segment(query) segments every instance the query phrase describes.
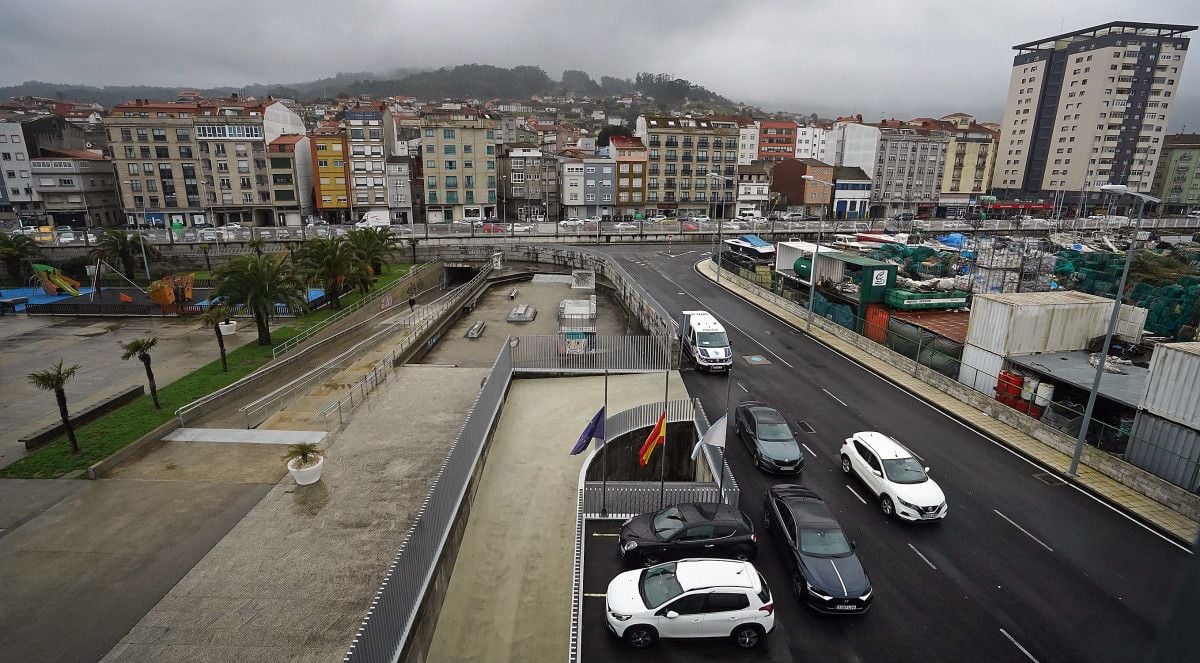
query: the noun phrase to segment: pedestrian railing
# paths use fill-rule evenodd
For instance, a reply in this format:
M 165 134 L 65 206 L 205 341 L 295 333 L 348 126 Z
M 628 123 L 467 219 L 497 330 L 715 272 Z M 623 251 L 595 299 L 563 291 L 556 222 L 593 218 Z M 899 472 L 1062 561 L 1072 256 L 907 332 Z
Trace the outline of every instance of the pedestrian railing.
M 660 338 L 651 336 L 618 336 L 568 332 L 555 335 L 514 337 L 514 370 L 523 373 L 545 372 L 593 374 L 602 372 L 619 373 L 660 372 L 669 370 L 671 363 L 667 353 L 669 345 Z

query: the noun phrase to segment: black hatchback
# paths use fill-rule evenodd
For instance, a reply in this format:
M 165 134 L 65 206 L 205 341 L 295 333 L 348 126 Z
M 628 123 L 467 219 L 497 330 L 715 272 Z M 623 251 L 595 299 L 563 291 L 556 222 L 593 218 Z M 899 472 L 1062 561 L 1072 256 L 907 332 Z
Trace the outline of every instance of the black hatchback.
M 835 614 L 859 614 L 867 611 L 871 604 L 873 592 L 871 582 L 857 556 L 854 543 L 850 541 L 826 505 L 816 493 L 800 485 L 780 484 L 768 489 L 764 506 L 764 528 L 772 531 L 791 574 L 793 587 L 798 596 L 818 611 Z
M 619 552 L 626 563 L 650 566 L 666 560 L 700 557 L 730 558 L 747 561 L 754 559 L 757 553 L 757 542 L 751 518 L 733 506 L 713 503 L 683 503 L 631 518 L 623 524 L 619 536 Z
M 784 474 L 798 474 L 803 468 L 805 456 L 786 421 L 777 410 L 757 401 L 748 401 L 738 404 L 735 413 L 735 433 L 746 445 L 756 465 L 765 471 Z

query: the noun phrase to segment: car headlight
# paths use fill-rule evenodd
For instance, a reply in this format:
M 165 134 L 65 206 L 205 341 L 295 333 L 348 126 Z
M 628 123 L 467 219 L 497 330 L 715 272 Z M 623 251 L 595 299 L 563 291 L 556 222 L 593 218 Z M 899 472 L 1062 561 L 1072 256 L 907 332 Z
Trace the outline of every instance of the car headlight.
M 873 591 L 873 589 L 868 589 L 864 594 L 859 597 L 859 599 L 864 601 L 868 600 L 871 596 Z
M 898 498 L 898 502 L 903 506 L 911 510 L 916 511 L 920 510 L 918 506 Z
M 622 551 L 628 552 L 636 548 L 638 544 L 633 540 L 622 542 L 621 547 Z
M 609 613 L 615 620 L 623 622 L 631 619 L 632 615 L 628 615 L 620 613 L 614 611 L 610 611 Z
M 815 589 L 811 584 L 806 581 L 805 585 L 807 592 L 811 595 L 822 599 L 827 601 L 832 600 L 833 596 L 824 594 Z

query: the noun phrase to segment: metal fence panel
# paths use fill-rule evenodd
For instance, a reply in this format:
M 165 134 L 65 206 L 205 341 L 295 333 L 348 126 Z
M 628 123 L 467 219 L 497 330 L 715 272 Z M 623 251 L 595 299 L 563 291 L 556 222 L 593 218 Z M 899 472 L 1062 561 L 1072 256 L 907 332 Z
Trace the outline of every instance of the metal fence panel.
M 569 333 L 554 335 L 517 337 L 513 353 L 515 369 L 520 372 L 540 372 L 597 373 L 606 371 L 616 373 L 663 372 L 670 368 L 669 346 L 661 337 L 645 336 L 602 336 Z
M 584 509 L 584 518 L 596 518 L 603 517 L 621 519 L 660 510 L 660 483 L 654 482 L 607 481 L 605 503 L 608 514 L 601 516 L 603 482 L 588 481 L 585 488 Z M 666 482 L 661 490 L 664 497 L 662 504 L 671 505 L 689 502 L 706 502 L 713 503 L 722 501 L 716 485 L 691 482 Z M 733 491 L 726 485 L 726 495 Z

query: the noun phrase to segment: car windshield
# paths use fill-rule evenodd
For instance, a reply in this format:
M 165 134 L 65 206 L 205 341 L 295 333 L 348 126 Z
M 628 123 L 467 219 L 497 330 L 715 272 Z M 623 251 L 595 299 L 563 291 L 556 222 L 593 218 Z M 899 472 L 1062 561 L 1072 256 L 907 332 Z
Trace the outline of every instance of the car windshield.
M 659 537 L 665 539 L 669 538 L 686 525 L 687 523 L 680 510 L 676 506 L 671 506 L 655 514 L 652 520 L 652 525 L 655 532 Z
M 697 332 L 697 340 L 700 347 L 728 347 L 729 343 L 725 332 Z
M 922 466 L 914 457 L 898 459 L 883 459 L 883 468 L 888 480 L 894 483 L 905 484 L 912 484 L 921 483 L 927 480 L 927 476 Z
M 672 562 L 648 568 L 642 572 L 639 584 L 640 591 L 643 602 L 650 608 L 656 608 L 682 594 L 683 590 L 676 577 L 676 563 Z
M 757 421 L 757 436 L 760 440 L 769 441 L 781 441 L 794 440 L 794 437 L 788 425 L 780 418 L 776 416 L 760 417 Z
M 804 554 L 821 557 L 839 557 L 849 555 L 852 551 L 850 544 L 841 530 L 800 530 L 799 535 L 799 541 L 800 551 Z

